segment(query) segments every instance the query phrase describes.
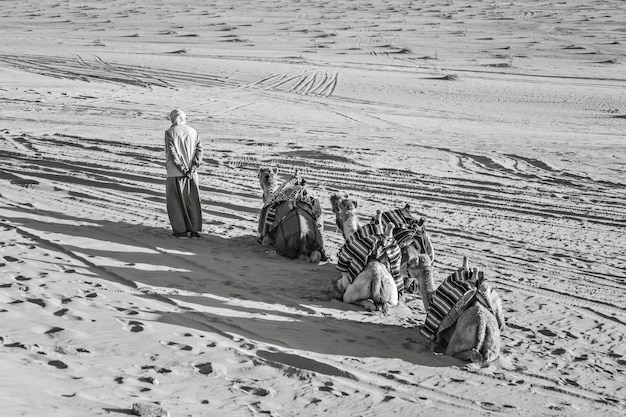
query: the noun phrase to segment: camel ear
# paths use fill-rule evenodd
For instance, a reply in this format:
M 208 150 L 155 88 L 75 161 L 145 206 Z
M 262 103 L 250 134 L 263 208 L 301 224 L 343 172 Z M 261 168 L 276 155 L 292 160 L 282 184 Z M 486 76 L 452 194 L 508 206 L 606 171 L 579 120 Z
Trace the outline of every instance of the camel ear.
M 469 262 L 467 256 L 464 256 L 463 261 L 462 269 L 464 270 L 469 271 Z
M 273 167 L 271 170 L 271 171 L 273 174 L 277 174 L 278 173 L 278 169 L 277 167 Z
M 354 208 L 358 208 L 358 202 L 355 200 L 353 200 Z
M 339 205 L 341 201 L 341 196 L 339 193 L 335 193 L 330 196 L 330 200 L 332 209 L 333 212 L 337 213 L 339 209 Z
M 478 271 L 477 275 L 476 284 L 477 287 L 481 287 L 481 286 L 485 285 L 484 271 Z

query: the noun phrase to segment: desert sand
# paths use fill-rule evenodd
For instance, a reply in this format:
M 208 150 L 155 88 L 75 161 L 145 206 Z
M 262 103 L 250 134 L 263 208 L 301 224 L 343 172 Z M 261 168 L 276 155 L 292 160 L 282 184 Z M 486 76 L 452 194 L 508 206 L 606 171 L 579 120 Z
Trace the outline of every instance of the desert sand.
M 591 416 L 622 416 L 626 408 L 626 5 L 622 0 L 508 1 L 453 0 L 338 2 L 274 1 L 75 1 L 28 0 L 0 3 L 0 391 L 2 416 L 131 416 L 133 404 L 156 404 L 172 416 Z M 468 256 L 502 298 L 507 322 L 501 359 L 485 367 L 434 354 L 431 345 L 418 333 L 426 315 L 418 295 L 410 294 L 386 316 L 332 299 L 329 286 L 337 276 L 336 255 L 344 241 L 332 218 L 329 195 L 344 190 L 358 200 L 361 218 L 408 203 L 425 221 L 436 251 L 435 278 L 438 284 Z M 280 257 L 254 240 L 262 201 L 256 172 L 261 165 L 276 166 L 282 179 L 299 167 L 322 203 L 327 262 L 316 264 Z M 173 108 L 183 108 L 207 150 L 200 174 L 205 236 L 197 241 L 172 238 L 165 206 L 164 134 Z

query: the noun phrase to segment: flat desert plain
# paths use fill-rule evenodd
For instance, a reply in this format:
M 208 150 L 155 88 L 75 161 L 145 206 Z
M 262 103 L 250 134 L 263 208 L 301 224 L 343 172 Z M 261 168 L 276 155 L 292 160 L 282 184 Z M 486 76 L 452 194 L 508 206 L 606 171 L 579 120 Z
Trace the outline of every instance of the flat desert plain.
M 622 416 L 626 406 L 626 3 L 620 0 L 506 1 L 455 0 L 375 1 L 26 0 L 0 3 L 0 391 L 2 416 L 120 416 L 140 413 L 132 404 L 154 405 L 153 415 L 190 416 Z M 426 317 L 419 294 L 409 294 L 389 314 L 371 313 L 332 298 L 330 290 L 343 237 L 336 227 L 328 196 L 345 190 L 359 202 L 358 211 L 364 222 L 377 212 L 409 205 L 424 220 L 436 251 L 435 280 L 438 284 L 468 257 L 503 299 L 506 321 L 501 358 L 485 367 L 434 354 L 431 344 L 418 333 Z M 257 174 L 259 166 L 275 166 L 284 180 L 298 167 L 322 203 L 327 262 L 316 264 L 283 258 L 254 240 L 262 200 Z M 173 108 L 183 108 L 207 150 L 199 175 L 204 217 L 203 239 L 182 241 L 172 237 L 165 205 L 164 134 Z

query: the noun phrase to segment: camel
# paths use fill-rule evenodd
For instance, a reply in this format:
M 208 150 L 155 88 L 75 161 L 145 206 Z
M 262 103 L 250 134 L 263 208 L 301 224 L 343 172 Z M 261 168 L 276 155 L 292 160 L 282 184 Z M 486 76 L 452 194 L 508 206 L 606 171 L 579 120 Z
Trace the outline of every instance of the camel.
M 484 282 L 484 275 L 476 268 L 470 269 L 468 259 L 464 257 L 463 266 L 456 272 L 447 278 L 430 296 L 427 318 L 421 332 L 424 336 L 429 337 L 439 349 L 445 348 L 445 354 L 459 359 L 473 362 L 485 366 L 499 357 L 501 348 L 501 332 L 505 326 L 501 301 L 496 292 Z M 454 304 L 452 309 L 450 297 L 453 292 L 463 294 Z M 441 317 L 440 311 L 447 309 L 442 307 L 450 307 L 445 317 Z M 428 283 L 422 284 L 426 288 Z M 435 304 L 438 308 L 432 308 Z M 448 290 L 454 288 L 452 292 Z
M 345 302 L 360 305 L 368 311 L 380 310 L 386 315 L 390 307 L 397 306 L 405 283 L 422 283 L 431 282 L 432 261 L 428 255 L 419 254 L 414 247 L 410 252 L 411 259 L 410 268 L 406 267 L 407 277 L 400 276 L 400 265 L 402 253 L 393 236 L 396 225 L 388 220 L 383 223 L 383 213 L 379 210 L 370 224 L 362 225 L 355 210 L 359 204 L 347 194 L 339 192 L 331 195 L 330 199 L 337 226 L 342 232 L 345 242 L 339 254 L 338 268 L 342 272 L 334 287 L 339 291 L 340 298 Z M 396 277 L 394 278 L 394 266 L 396 266 Z M 352 280 L 349 271 L 354 275 Z
M 277 168 L 260 167 L 258 174 L 260 186 L 263 192 L 263 207 L 260 213 L 257 240 L 267 246 L 271 246 L 281 255 L 293 259 L 297 258 L 312 262 L 319 262 L 326 259 L 321 231 L 321 225 L 319 221 L 321 210 L 318 200 L 308 189 L 298 169 L 279 187 L 275 188 Z
M 399 298 L 404 290 L 411 291 L 422 285 L 428 284 L 428 288 L 421 288 L 422 297 L 426 307 L 428 302 L 427 296 L 432 290 L 432 267 L 434 260 L 434 251 L 429 238 L 423 227 L 424 219 L 416 219 L 410 211 L 410 205 L 406 204 L 403 208 L 382 213 L 378 211 L 371 223 L 378 224 L 387 231 L 387 240 L 391 237 L 390 232 L 385 228 L 390 227 L 395 238 L 399 240 L 395 242 L 401 254 L 400 269 L 396 274 L 395 280 Z M 338 228 L 342 233 L 346 242 L 345 246 L 350 246 L 349 240 L 363 225 L 356 212 L 358 205 L 357 201 L 344 192 L 336 192 L 330 196 L 331 209 L 335 215 L 335 222 Z M 359 248 L 350 248 L 346 251 L 362 250 L 362 246 L 375 243 L 367 241 L 358 244 Z M 369 269 L 365 268 L 370 274 L 377 270 L 381 275 L 380 268 Z M 387 264 L 388 270 L 395 265 Z M 347 287 L 345 278 L 343 287 Z M 360 235 L 359 239 L 366 239 Z
M 375 311 L 379 310 L 386 315 L 391 307 L 398 305 L 399 298 L 396 284 L 388 268 L 384 259 L 379 260 L 375 259 L 369 261 L 355 279 L 351 280 L 348 272 L 343 272 L 335 285 L 341 296 L 342 301 L 348 303 L 362 306 L 367 311 Z M 385 230 L 385 236 L 390 237 L 393 224 Z

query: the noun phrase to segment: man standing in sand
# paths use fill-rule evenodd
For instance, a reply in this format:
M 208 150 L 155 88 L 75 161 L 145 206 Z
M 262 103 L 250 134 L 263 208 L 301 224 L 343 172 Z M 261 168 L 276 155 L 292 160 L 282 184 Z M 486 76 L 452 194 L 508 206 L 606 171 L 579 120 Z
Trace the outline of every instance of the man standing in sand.
M 167 210 L 174 236 L 180 238 L 189 237 L 198 238 L 202 229 L 202 215 L 197 170 L 202 161 L 203 153 L 203 148 L 197 134 L 196 130 L 186 124 L 186 115 L 181 109 L 175 109 L 170 114 L 171 126 L 165 133 L 166 167 L 167 172 L 166 191 Z

